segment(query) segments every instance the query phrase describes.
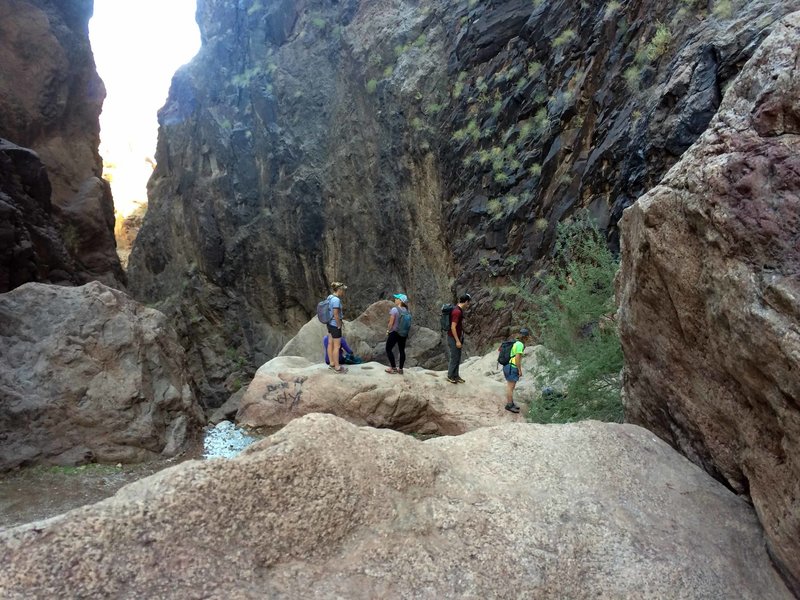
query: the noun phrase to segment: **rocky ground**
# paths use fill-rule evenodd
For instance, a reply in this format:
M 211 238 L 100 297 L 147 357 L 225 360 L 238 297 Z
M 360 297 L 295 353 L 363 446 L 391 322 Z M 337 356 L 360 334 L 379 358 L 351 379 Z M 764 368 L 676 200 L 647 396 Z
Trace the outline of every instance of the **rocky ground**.
M 232 460 L 184 463 L 122 489 L 113 498 L 34 525 L 0 532 L 0 555 L 6 568 L 0 572 L 0 594 L 7 598 L 58 595 L 93 597 L 375 598 L 512 597 L 562 598 L 635 597 L 786 599 L 792 598 L 767 557 L 760 526 L 750 506 L 648 432 L 635 426 L 588 423 L 559 426 L 512 424 L 421 442 L 395 432 L 357 427 L 335 417 L 319 414 L 302 417 Z

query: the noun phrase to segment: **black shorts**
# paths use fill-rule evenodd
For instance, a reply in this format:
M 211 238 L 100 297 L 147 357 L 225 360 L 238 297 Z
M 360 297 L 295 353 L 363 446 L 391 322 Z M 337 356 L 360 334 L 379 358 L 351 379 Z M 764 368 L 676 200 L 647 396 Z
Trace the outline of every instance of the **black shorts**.
M 329 324 L 326 324 L 328 332 L 333 339 L 340 339 L 342 336 L 342 332 L 341 328 L 336 327 Z

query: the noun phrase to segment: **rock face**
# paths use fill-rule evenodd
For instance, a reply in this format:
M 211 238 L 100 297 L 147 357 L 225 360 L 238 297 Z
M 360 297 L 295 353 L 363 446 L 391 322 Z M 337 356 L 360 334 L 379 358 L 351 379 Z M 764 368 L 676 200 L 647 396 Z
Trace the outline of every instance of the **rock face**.
M 354 353 L 366 359 L 389 364 L 385 353 L 386 329 L 389 313 L 394 303 L 387 301 L 380 301 L 372 305 L 353 321 L 345 320 L 344 337 Z M 406 367 L 420 366 L 429 369 L 444 369 L 447 365 L 447 348 L 441 333 L 416 324 L 416 316 L 412 311 L 412 328 L 406 345 Z M 314 316 L 281 350 L 277 356 L 297 356 L 302 357 L 313 363 L 324 360 L 322 341 L 327 334 L 326 326 Z
M 797 373 L 800 366 L 800 251 L 797 234 L 800 224 L 800 72 L 800 13 L 795 13 L 776 28 L 732 85 L 708 131 L 655 188 L 624 213 L 622 268 L 618 282 L 621 331 L 625 360 L 626 419 L 649 428 L 738 492 L 749 493 L 765 529 L 771 552 L 796 591 L 800 593 L 800 384 Z
M 735 598 L 766 600 L 791 598 L 764 551 L 762 532 L 749 506 L 648 432 L 634 426 L 590 423 L 562 426 L 509 425 L 422 442 L 396 432 L 357 428 L 329 415 L 309 415 L 249 449 L 237 459 L 185 463 L 123 488 L 111 499 L 38 523 L 0 532 L 0 594 L 9 599 L 37 597 L 236 598 L 624 598 Z
M 6 218 L 0 228 L 0 293 L 28 281 L 43 281 L 79 284 L 96 278 L 117 287 L 126 281 L 115 251 L 113 202 L 108 184 L 101 179 L 102 163 L 99 154 L 99 115 L 106 90 L 96 72 L 88 36 L 88 21 L 92 12 L 92 0 L 61 2 L 51 0 L 0 0 L 0 131 L 1 157 L 3 174 L 0 178 L 0 210 Z M 33 190 L 27 184 L 33 158 L 25 158 L 25 164 L 20 164 L 20 151 L 7 149 L 16 146 L 32 150 L 45 168 L 35 177 L 38 182 Z
M 349 373 L 337 375 L 322 363 L 312 364 L 300 357 L 277 357 L 261 367 L 242 398 L 236 417 L 237 424 L 258 428 L 282 426 L 299 417 L 314 412 L 330 413 L 359 425 L 393 429 L 409 433 L 456 435 L 481 427 L 523 420 L 522 416 L 504 410 L 504 384 L 478 376 L 462 386 L 447 383 L 445 371 L 435 372 L 418 368 L 404 369 L 404 375 L 385 374 L 384 366 L 376 363 L 349 366 Z
M 86 462 L 131 462 L 178 454 L 195 435 L 204 419 L 188 379 L 182 350 L 162 313 L 139 305 L 123 294 L 96 282 L 75 288 L 28 283 L 0 296 L 0 471 L 29 464 L 80 464 Z
M 356 313 L 399 288 L 414 297 L 419 323 L 434 328 L 439 304 L 468 287 L 474 294 L 474 336 L 477 346 L 505 335 L 520 301 L 507 284 L 530 278 L 548 264 L 556 223 L 581 206 L 589 209 L 614 240 L 621 210 L 653 186 L 703 131 L 718 107 L 723 90 L 780 17 L 800 7 L 799 0 L 748 0 L 728 11 L 723 3 L 634 1 L 622 3 L 512 0 L 500 2 L 389 0 L 284 0 L 243 4 L 229 0 L 200 0 L 197 12 L 204 46 L 193 62 L 177 74 L 161 117 L 158 165 L 150 184 L 150 206 L 130 259 L 131 286 L 137 298 L 156 304 L 175 319 L 205 398 L 218 405 L 228 395 L 223 383 L 242 357 L 251 369 L 272 357 L 307 320 L 332 279 L 348 282 L 351 307 Z

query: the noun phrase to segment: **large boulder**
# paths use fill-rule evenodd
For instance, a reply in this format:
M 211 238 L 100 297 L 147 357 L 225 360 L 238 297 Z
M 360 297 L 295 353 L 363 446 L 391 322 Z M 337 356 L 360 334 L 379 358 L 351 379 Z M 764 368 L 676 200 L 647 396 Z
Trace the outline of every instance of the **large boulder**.
M 0 595 L 9 599 L 40 597 L 123 598 L 652 598 L 788 600 L 792 597 L 769 562 L 759 524 L 750 506 L 648 432 L 635 426 L 590 422 L 559 426 L 513 424 L 422 442 L 396 432 L 354 426 L 332 416 L 315 414 L 300 419 L 233 459 L 184 463 L 121 489 L 113 498 L 54 518 L 0 533 Z
M 372 304 L 352 322 L 345 319 L 344 336 L 348 344 L 356 354 L 368 360 L 375 360 L 388 364 L 385 352 L 386 330 L 390 311 L 394 304 L 386 299 Z M 420 326 L 414 321 L 406 346 L 406 366 L 410 367 L 419 366 L 430 369 L 440 369 L 447 366 L 447 350 L 442 333 Z M 326 326 L 314 316 L 281 350 L 277 356 L 300 356 L 312 362 L 324 361 L 322 341 L 327 332 Z
M 465 384 L 454 385 L 446 382 L 446 373 L 417 368 L 405 369 L 403 375 L 386 374 L 383 365 L 374 363 L 350 366 L 348 374 L 338 375 L 321 363 L 313 364 L 302 357 L 277 357 L 261 367 L 242 398 L 236 420 L 239 424 L 257 428 L 282 426 L 299 417 L 314 412 L 330 413 L 360 425 L 394 429 L 410 433 L 456 435 L 481 427 L 522 420 L 521 415 L 514 415 L 504 410 L 505 387 L 496 381 L 483 377 L 476 377 Z
M 96 282 L 77 288 L 28 283 L 0 296 L 0 471 L 28 464 L 77 464 L 89 461 L 108 462 L 130 462 L 175 455 L 194 437 L 204 419 L 187 377 L 183 351 L 164 316 L 129 299 L 126 295 Z
M 626 211 L 623 221 L 623 249 L 618 291 L 621 339 L 625 356 L 624 384 L 626 419 L 649 428 L 736 491 L 749 494 L 764 527 L 773 557 L 800 594 L 800 286 L 800 176 L 800 13 L 795 13 L 781 23 L 753 57 L 728 92 L 709 129 L 657 186 Z

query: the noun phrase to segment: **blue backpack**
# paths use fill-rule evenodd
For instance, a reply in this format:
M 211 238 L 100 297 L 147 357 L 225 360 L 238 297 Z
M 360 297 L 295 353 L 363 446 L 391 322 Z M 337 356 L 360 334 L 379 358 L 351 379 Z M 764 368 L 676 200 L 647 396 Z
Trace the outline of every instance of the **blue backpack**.
M 412 317 L 411 313 L 407 310 L 401 310 L 399 316 L 399 323 L 397 329 L 397 333 L 402 337 L 407 337 L 410 331 L 411 326 L 412 322 Z
M 332 320 L 333 316 L 333 310 L 331 306 L 331 301 L 332 295 L 329 295 L 327 298 L 319 302 L 317 306 L 317 317 L 322 323 L 327 324 Z

